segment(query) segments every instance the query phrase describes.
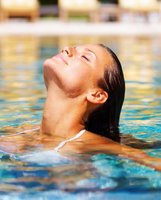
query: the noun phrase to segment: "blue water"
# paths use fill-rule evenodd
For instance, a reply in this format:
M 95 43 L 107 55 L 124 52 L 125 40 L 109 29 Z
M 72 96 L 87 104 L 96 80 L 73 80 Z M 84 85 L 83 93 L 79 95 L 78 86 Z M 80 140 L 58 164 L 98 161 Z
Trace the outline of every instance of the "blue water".
M 137 138 L 149 142 L 156 141 L 161 141 L 161 42 L 161 38 L 101 38 L 88 38 L 84 37 L 60 38 L 43 38 L 27 37 L 20 37 L 0 38 L 1 43 L 0 72 L 0 118 L 1 136 L 14 133 L 14 128 L 23 124 L 29 124 L 38 125 L 41 119 L 42 111 L 46 93 L 42 76 L 42 64 L 45 58 L 54 54 L 65 45 L 74 45 L 78 43 L 104 43 L 111 47 L 118 55 L 121 60 L 125 74 L 126 84 L 126 97 L 121 117 L 120 128 L 122 133 L 126 134 L 130 134 Z M 71 160 L 55 154 L 51 151 L 36 151 L 24 154 L 7 154 L 1 151 L 0 154 L 0 200 L 3 199 L 62 199 L 69 200 L 73 199 L 94 200 L 100 199 L 120 200 L 133 199 L 146 200 L 161 199 L 161 173 L 145 166 L 139 164 L 127 159 L 105 154 L 73 156 Z M 156 157 L 161 157 L 161 150 L 160 146 L 155 146 L 151 149 L 144 149 L 147 153 Z M 8 132 L 4 131 L 5 127 L 8 127 Z M 7 47 L 10 43 L 10 48 Z

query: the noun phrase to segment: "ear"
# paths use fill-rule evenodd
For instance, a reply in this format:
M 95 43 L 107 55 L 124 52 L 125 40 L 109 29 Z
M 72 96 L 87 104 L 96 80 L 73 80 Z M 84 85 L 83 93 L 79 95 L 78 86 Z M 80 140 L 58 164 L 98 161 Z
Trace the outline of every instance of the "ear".
M 102 104 L 108 99 L 108 93 L 103 90 L 99 88 L 99 89 L 91 91 L 89 91 L 89 93 L 87 95 L 87 100 L 90 102 L 94 104 L 99 104 L 97 105 Z

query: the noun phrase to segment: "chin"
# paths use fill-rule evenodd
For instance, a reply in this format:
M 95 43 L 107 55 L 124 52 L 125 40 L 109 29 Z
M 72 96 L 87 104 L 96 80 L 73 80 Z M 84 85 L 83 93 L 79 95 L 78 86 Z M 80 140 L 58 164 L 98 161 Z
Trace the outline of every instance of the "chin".
M 49 82 L 50 84 L 51 82 L 55 84 L 60 86 L 63 79 L 62 76 L 63 72 L 62 74 L 62 67 L 60 67 L 60 65 L 54 57 L 52 58 L 50 58 L 44 61 L 43 66 L 43 72 L 45 84 L 48 89 Z
M 53 77 L 54 70 L 55 72 L 54 67 L 55 65 L 52 59 L 48 58 L 50 59 L 46 59 L 43 64 L 43 73 L 46 79 L 51 78 L 52 75 Z
M 43 66 L 44 68 L 53 67 L 54 65 L 53 59 L 50 58 L 44 61 Z

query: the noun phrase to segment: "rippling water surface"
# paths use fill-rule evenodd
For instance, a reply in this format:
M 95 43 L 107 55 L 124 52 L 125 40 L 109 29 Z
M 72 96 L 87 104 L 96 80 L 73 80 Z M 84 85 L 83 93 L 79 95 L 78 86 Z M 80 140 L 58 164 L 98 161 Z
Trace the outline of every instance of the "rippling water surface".
M 96 37 L 98 38 L 86 37 L 49 38 L 25 37 L 8 37 L 0 38 L 0 118 L 1 136 L 8 133 L 3 131 L 5 127 L 9 127 L 9 134 L 12 134 L 12 129 L 23 124 L 39 124 L 41 118 L 43 106 L 46 94 L 42 76 L 42 64 L 45 58 L 49 57 L 58 52 L 63 46 L 88 43 L 104 43 L 113 49 L 119 57 L 122 63 L 126 81 L 126 98 L 122 113 L 120 127 L 121 131 L 125 134 L 131 134 L 135 137 L 147 141 L 161 141 L 161 38 L 116 38 Z M 138 164 L 126 159 L 104 154 L 89 156 L 85 155 L 80 157 L 75 157 L 71 160 L 65 159 L 56 155 L 51 152 L 34 152 L 29 155 L 8 155 L 1 151 L 0 154 L 0 199 L 19 199 L 88 199 L 133 199 L 160 199 L 161 181 L 161 173 L 147 167 Z M 157 157 L 161 157 L 161 147 L 159 146 L 153 148 L 144 150 L 148 153 Z

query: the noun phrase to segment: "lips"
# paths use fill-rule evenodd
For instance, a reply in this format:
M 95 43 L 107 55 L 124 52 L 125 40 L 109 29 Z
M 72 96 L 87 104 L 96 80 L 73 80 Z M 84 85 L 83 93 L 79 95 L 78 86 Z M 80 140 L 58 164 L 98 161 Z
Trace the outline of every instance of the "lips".
M 62 54 L 58 54 L 57 56 L 56 54 L 56 58 L 58 58 L 67 65 L 68 65 L 67 61 L 65 60 Z

